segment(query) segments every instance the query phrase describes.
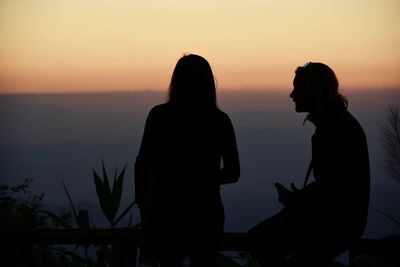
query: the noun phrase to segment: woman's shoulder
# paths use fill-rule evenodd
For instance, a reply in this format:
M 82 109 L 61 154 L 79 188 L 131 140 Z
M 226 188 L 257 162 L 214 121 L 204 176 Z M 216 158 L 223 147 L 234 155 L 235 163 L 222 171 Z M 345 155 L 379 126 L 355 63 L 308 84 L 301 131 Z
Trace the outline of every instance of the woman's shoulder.
M 223 120 L 230 121 L 230 118 L 228 114 L 223 111 L 219 109 L 217 109 L 216 112 L 219 119 Z
M 167 109 L 166 104 L 158 104 L 160 105 L 153 106 L 148 113 L 147 117 L 147 121 L 150 122 L 150 121 L 153 122 L 161 120 L 163 120 L 163 118 L 167 112 L 166 109 Z
M 152 107 L 150 112 L 160 112 L 168 108 L 168 104 L 166 103 L 161 103 L 163 104 L 159 104 Z
M 159 104 L 152 107 L 149 113 L 149 116 L 154 116 L 160 114 L 165 113 L 168 109 L 169 108 L 167 103 L 161 103 L 163 104 Z
M 217 124 L 224 128 L 228 128 L 228 129 L 232 127 L 232 123 L 230 118 L 228 114 L 221 110 L 217 109 L 216 114 Z

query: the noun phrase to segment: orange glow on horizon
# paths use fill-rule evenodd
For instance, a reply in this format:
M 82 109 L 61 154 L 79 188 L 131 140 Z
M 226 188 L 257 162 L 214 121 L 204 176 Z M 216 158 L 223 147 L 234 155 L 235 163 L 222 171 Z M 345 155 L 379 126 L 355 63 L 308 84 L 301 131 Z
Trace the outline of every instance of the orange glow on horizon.
M 400 1 L 390 0 L 320 1 L 305 0 L 301 1 L 278 0 L 266 1 L 257 0 L 250 3 L 230 0 L 193 2 L 180 0 L 140 0 L 136 1 L 122 0 L 5 0 L 0 2 L 0 93 L 85 92 L 141 90 L 166 90 L 175 63 L 183 53 L 194 53 L 204 56 L 212 65 L 220 90 L 233 89 L 291 89 L 295 67 L 309 61 L 323 62 L 331 66 L 338 76 L 342 88 L 400 88 L 400 34 L 398 30 L 400 23 Z

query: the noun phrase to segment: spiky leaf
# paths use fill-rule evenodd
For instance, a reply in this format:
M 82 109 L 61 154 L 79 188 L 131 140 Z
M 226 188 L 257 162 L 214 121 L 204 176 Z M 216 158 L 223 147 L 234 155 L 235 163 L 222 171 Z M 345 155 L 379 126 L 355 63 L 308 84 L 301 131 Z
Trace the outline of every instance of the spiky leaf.
M 75 220 L 77 221 L 78 215 L 72 201 L 72 199 L 66 186 L 64 182 L 62 180 L 62 184 L 65 192 L 68 198 L 71 208 L 72 209 Z
M 105 182 L 102 180 L 94 169 L 92 169 L 95 185 L 96 189 L 96 193 L 99 200 L 101 209 L 103 213 L 109 221 L 111 225 L 112 219 L 110 215 L 110 195 L 108 191 L 107 190 L 107 186 L 105 186 Z
M 115 217 L 116 216 L 120 206 L 120 203 L 122 195 L 123 184 L 123 180 L 127 165 L 125 164 L 124 168 L 123 169 L 119 175 L 114 178 L 112 191 L 111 200 L 111 214 L 113 219 L 112 221 L 112 225 L 114 225 L 114 221 Z
M 113 227 L 115 227 L 126 215 L 132 208 L 136 203 L 134 200 L 130 205 L 129 204 L 117 219 L 116 219 L 112 226 Z

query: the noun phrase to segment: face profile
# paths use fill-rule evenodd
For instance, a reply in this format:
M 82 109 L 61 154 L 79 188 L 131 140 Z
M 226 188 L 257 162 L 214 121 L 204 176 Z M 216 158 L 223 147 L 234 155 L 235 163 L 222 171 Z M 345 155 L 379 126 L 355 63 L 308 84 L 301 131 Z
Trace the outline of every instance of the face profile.
M 293 90 L 290 95 L 290 96 L 295 104 L 295 110 L 298 112 L 309 112 L 312 104 L 312 98 L 310 90 L 307 86 L 307 83 L 303 76 L 296 75 L 293 82 Z

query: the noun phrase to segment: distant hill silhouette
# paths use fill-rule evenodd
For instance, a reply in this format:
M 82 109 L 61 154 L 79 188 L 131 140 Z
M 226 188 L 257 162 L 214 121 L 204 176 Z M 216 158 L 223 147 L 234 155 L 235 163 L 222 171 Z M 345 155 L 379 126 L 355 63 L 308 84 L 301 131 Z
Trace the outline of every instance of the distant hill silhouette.
M 9 95 L 0 95 L 0 168 L 0 181 L 6 183 L 12 181 L 13 184 L 27 177 L 35 179 L 34 190 L 46 193 L 46 200 L 52 203 L 67 203 L 62 190 L 61 179 L 67 181 L 71 192 L 77 201 L 88 202 L 96 202 L 90 171 L 91 167 L 100 168 L 99 164 L 102 154 L 107 161 L 110 168 L 121 167 L 128 161 L 125 190 L 124 197 L 133 191 L 133 163 L 140 141 L 146 114 L 153 105 L 165 100 L 165 92 L 132 92 L 132 93 L 85 94 Z M 275 197 L 274 182 L 278 180 L 283 183 L 296 180 L 299 185 L 303 178 L 297 175 L 304 172 L 309 159 L 305 157 L 310 149 L 307 144 L 309 136 L 313 130 L 310 125 L 301 126 L 303 115 L 294 114 L 288 88 L 286 92 L 269 91 L 265 92 L 251 91 L 219 91 L 219 105 L 230 115 L 236 131 L 242 170 L 242 177 L 238 187 L 228 186 L 222 191 L 226 212 L 226 231 L 241 231 L 267 217 L 280 208 Z M 382 167 L 384 153 L 381 142 L 380 124 L 385 121 L 388 104 L 396 104 L 400 98 L 400 90 L 381 90 L 349 91 L 343 90 L 344 94 L 349 96 L 350 102 L 349 110 L 357 117 L 364 128 L 369 143 L 372 177 L 371 205 L 378 207 L 387 212 L 398 216 L 398 185 L 388 178 Z M 390 221 L 371 210 L 366 232 L 366 236 L 377 237 L 392 233 L 397 229 Z M 275 153 L 278 147 L 292 152 L 287 155 L 280 155 Z M 287 169 L 283 164 L 292 166 Z

